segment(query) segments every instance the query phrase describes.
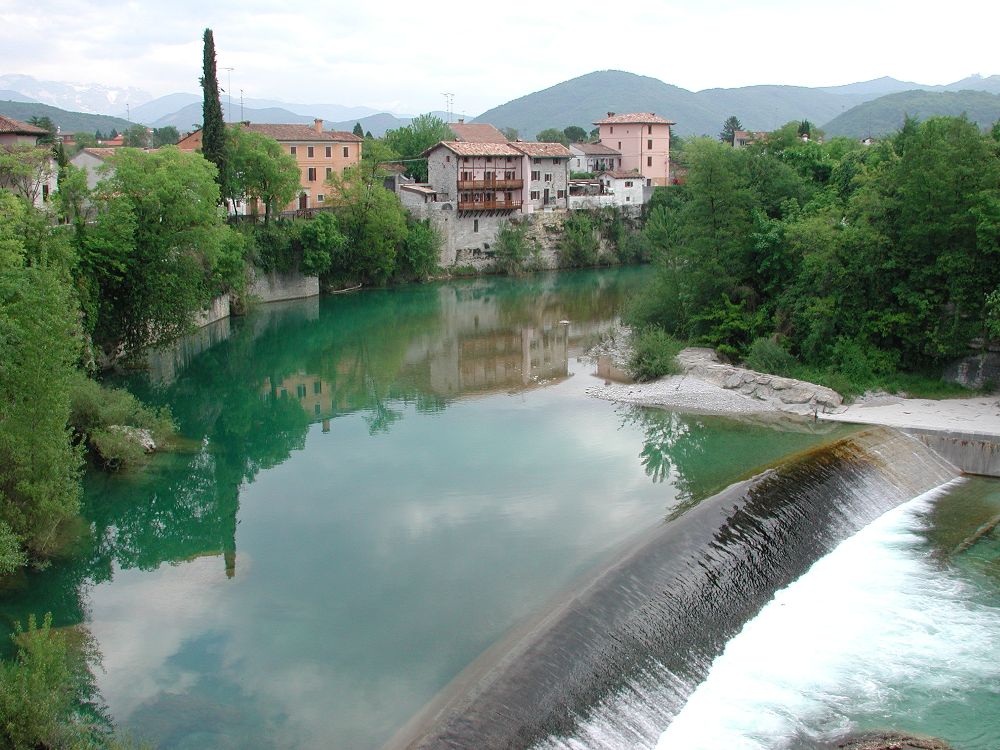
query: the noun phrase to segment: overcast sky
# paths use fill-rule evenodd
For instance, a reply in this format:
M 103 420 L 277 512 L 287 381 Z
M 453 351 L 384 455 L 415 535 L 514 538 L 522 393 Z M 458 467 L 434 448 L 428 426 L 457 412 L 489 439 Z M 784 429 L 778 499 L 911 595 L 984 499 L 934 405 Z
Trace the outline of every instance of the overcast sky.
M 454 111 L 474 115 L 509 100 L 594 70 L 623 69 L 693 90 L 759 84 L 834 85 L 887 76 L 928 84 L 948 83 L 975 73 L 1000 73 L 997 31 L 1000 26 L 1000 2 L 993 0 L 908 1 L 844 0 L 823 3 L 798 0 L 646 0 L 642 2 L 428 2 L 388 0 L 301 4 L 246 0 L 197 0 L 102 2 L 98 0 L 0 0 L 0 73 L 22 73 L 42 79 L 137 87 L 157 96 L 178 91 L 198 92 L 204 27 L 214 29 L 219 67 L 231 66 L 233 93 L 293 102 L 363 105 L 407 114 L 445 108 L 444 92 L 455 93 Z

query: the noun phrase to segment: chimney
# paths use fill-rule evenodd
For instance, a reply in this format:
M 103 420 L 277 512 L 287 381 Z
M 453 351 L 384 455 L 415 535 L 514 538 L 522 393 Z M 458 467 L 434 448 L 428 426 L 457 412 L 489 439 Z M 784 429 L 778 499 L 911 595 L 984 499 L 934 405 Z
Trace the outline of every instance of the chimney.
M 323 120 L 318 118 L 314 120 L 314 128 L 317 133 L 323 133 Z
M 613 117 L 615 114 L 616 113 L 612 111 L 608 111 L 607 113 L 607 117 Z

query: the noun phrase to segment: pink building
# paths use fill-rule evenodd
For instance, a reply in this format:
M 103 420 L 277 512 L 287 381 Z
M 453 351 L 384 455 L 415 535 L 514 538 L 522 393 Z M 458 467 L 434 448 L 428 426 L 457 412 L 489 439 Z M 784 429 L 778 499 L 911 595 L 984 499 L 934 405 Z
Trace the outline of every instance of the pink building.
M 624 172 L 637 171 L 641 174 L 647 186 L 665 186 L 669 184 L 669 153 L 670 127 L 674 122 L 650 112 L 621 114 L 609 112 L 606 118 L 594 122 L 600 129 L 600 143 L 621 153 L 620 170 Z

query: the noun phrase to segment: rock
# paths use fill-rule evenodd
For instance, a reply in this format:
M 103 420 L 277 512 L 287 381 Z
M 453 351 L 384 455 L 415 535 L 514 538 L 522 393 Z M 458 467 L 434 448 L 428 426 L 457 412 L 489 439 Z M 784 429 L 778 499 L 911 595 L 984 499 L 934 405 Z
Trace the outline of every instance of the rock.
M 851 736 L 837 742 L 835 747 L 842 750 L 953 750 L 951 746 L 937 738 L 902 733 L 891 731 L 875 731 Z
M 114 432 L 119 434 L 140 446 L 146 454 L 150 454 L 156 451 L 157 446 L 151 432 L 147 429 L 123 425 L 112 425 L 107 428 L 109 432 Z

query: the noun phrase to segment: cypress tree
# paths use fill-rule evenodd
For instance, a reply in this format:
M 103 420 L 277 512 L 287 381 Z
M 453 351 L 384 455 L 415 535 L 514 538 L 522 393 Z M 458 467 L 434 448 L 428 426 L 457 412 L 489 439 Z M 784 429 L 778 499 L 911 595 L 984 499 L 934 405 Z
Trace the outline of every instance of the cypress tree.
M 353 129 L 353 134 L 359 137 L 364 137 L 364 132 L 359 122 L 357 122 Z
M 201 81 L 203 96 L 202 153 L 204 157 L 215 164 L 218 169 L 217 181 L 221 186 L 225 172 L 225 125 L 219 92 L 216 69 L 216 57 L 212 29 L 205 29 L 204 36 L 203 74 Z

